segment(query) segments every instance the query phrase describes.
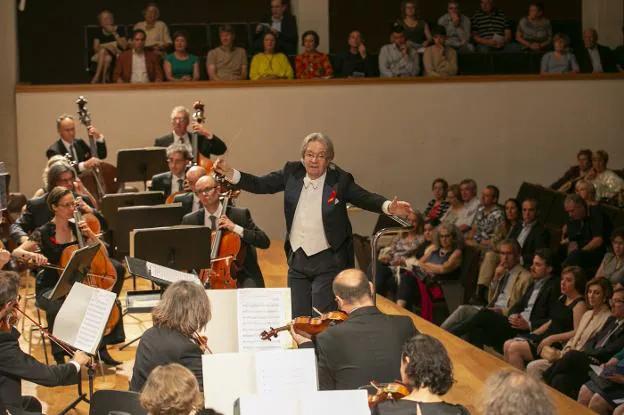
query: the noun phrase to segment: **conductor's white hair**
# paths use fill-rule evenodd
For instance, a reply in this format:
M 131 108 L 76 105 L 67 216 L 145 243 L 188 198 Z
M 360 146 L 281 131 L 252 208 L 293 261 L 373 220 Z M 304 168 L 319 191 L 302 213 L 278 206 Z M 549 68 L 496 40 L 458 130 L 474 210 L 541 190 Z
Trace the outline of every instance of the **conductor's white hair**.
M 325 145 L 326 151 L 325 149 L 326 160 L 329 162 L 334 159 L 334 148 L 333 143 L 329 136 L 323 133 L 318 132 L 314 132 L 307 135 L 303 140 L 301 147 L 301 158 L 303 159 L 308 146 L 312 142 L 320 142 Z

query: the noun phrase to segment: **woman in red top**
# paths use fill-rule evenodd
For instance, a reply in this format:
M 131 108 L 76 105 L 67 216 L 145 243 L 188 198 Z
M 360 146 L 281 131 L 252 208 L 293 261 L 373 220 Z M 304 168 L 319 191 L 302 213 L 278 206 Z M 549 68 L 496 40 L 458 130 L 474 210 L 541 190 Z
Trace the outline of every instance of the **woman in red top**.
M 314 31 L 306 31 L 302 36 L 302 44 L 304 49 L 303 53 L 296 57 L 296 78 L 301 79 L 328 78 L 333 75 L 333 69 L 331 64 L 327 55 L 316 50 L 317 49 L 320 39 L 318 34 Z

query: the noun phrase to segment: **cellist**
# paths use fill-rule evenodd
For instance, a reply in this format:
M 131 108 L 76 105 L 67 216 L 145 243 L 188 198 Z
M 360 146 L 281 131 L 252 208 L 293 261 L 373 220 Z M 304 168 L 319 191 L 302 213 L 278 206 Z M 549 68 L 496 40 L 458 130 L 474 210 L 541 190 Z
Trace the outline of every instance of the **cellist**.
M 269 247 L 270 241 L 266 233 L 259 228 L 253 221 L 249 209 L 229 206 L 223 215 L 223 207 L 220 201 L 219 187 L 213 175 L 207 175 L 200 178 L 195 184 L 195 192 L 201 203 L 203 208 L 183 216 L 182 224 L 208 226 L 214 230 L 223 229 L 234 233 L 240 237 L 242 242 L 241 249 L 245 250 L 243 264 L 234 277 L 238 280 L 238 288 L 249 288 L 264 287 L 264 280 L 258 263 L 255 247 L 265 249 Z M 207 251 L 210 252 L 210 247 L 206 247 Z
M 166 199 L 173 194 L 186 192 L 184 184 L 185 180 L 186 169 L 191 161 L 191 154 L 186 146 L 179 144 L 173 144 L 167 147 L 166 154 L 169 171 L 157 174 L 152 177 L 149 189 L 153 191 L 162 191 Z
M 54 188 L 48 193 L 47 200 L 48 207 L 53 214 L 52 219 L 35 230 L 26 241 L 13 251 L 14 256 L 28 260 L 38 265 L 60 265 L 60 259 L 65 248 L 77 244 L 78 231 L 82 234 L 87 244 L 102 243 L 84 220 L 77 224 L 72 221 L 77 203 L 71 190 L 59 186 Z M 37 304 L 46 314 L 49 330 L 52 331 L 55 319 L 65 299 L 51 300 L 47 297 L 54 287 L 60 276 L 59 271 L 45 267 L 37 274 L 35 291 Z M 121 343 L 124 339 L 122 319 L 111 333 L 103 338 L 99 352 L 101 360 L 108 365 L 115 366 L 121 363 L 111 357 L 106 348 L 107 344 Z M 64 363 L 65 352 L 53 342 L 52 349 L 54 358 L 57 363 Z M 119 294 L 123 282 L 123 277 L 116 274 L 117 280 L 116 286 L 111 290 Z

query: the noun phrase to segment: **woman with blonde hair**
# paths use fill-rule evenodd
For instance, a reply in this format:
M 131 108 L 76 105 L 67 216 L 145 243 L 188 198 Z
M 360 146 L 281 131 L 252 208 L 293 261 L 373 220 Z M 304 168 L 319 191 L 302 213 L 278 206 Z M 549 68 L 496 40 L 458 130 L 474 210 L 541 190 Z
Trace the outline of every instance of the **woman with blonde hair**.
M 147 410 L 149 415 L 185 415 L 194 414 L 203 407 L 203 401 L 199 386 L 192 372 L 180 364 L 174 363 L 164 366 L 159 366 L 155 368 L 149 376 L 141 393 L 140 398 L 141 405 Z
M 167 288 L 159 304 L 152 311 L 153 326 L 144 333 L 137 349 L 133 374 L 130 385 L 130 390 L 137 392 L 141 391 L 148 377 L 156 367 L 170 363 L 178 363 L 191 371 L 194 375 L 201 391 L 203 391 L 201 356 L 203 354 L 202 349 L 195 339 L 211 319 L 211 309 L 209 300 L 201 284 L 189 281 L 178 281 Z

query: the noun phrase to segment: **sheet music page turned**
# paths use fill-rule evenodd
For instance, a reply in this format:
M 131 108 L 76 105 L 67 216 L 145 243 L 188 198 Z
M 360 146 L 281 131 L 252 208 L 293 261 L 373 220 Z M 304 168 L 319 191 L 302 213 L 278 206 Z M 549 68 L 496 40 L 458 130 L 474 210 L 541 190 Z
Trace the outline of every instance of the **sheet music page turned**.
M 281 332 L 278 337 L 270 341 L 261 339 L 260 334 L 271 327 L 283 326 L 292 320 L 290 288 L 272 288 L 256 289 L 237 289 L 238 317 L 238 352 L 248 351 L 275 350 L 288 348 L 293 343 L 290 334 L 286 332 Z
M 264 393 L 279 392 L 283 394 L 313 392 L 318 390 L 318 382 L 316 364 L 316 359 L 314 349 L 296 349 L 294 350 L 282 350 L 266 351 L 259 353 L 255 353 L 256 377 L 256 383 L 257 393 Z
M 63 341 L 76 348 L 90 354 L 96 353 L 113 306 L 116 299 L 115 293 L 79 283 L 75 283 L 63 304 L 57 316 L 53 334 Z
M 178 281 L 190 281 L 201 285 L 201 283 L 198 277 L 192 274 L 179 271 L 163 266 L 150 262 L 146 262 L 146 267 L 149 272 L 151 276 L 168 282 L 170 283 L 174 283 Z

